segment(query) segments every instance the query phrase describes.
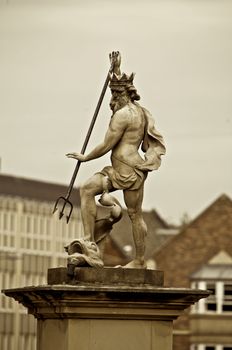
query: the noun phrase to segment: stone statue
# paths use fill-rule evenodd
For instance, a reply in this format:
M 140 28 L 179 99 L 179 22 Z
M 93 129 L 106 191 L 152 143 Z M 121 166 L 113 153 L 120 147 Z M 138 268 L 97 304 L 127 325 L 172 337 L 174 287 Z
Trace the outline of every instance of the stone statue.
M 99 200 L 99 201 L 102 206 L 109 207 L 110 209 L 109 215 L 103 218 L 95 220 L 94 233 L 94 241 L 91 241 L 87 238 L 77 239 L 73 241 L 69 244 L 64 247 L 69 256 L 67 260 L 68 274 L 70 276 L 74 276 L 75 267 L 94 267 L 99 268 L 104 266 L 102 258 L 103 252 L 104 254 L 105 239 L 112 229 L 113 225 L 121 219 L 122 215 L 122 209 L 120 204 L 116 198 L 110 195 L 106 192 L 104 192 Z
M 65 246 L 65 250 L 68 254 L 69 255 L 68 260 L 68 275 L 74 275 L 74 271 L 75 267 L 79 266 L 90 267 L 103 267 L 103 262 L 101 258 L 99 249 L 96 243 L 95 242 L 91 242 L 87 239 L 79 239 L 71 242 L 69 245 Z
M 113 113 L 103 141 L 90 152 L 88 154 L 74 153 L 68 153 L 67 157 L 76 159 L 83 163 L 100 157 L 104 155 L 108 152 L 111 152 L 111 166 L 107 166 L 87 180 L 80 189 L 81 203 L 81 210 L 85 236 L 93 242 L 95 239 L 94 235 L 96 215 L 96 210 L 95 195 L 108 193 L 119 189 L 123 191 L 124 199 L 131 222 L 134 241 L 136 251 L 134 260 L 124 267 L 139 268 L 146 268 L 146 264 L 144 259 L 145 247 L 145 240 L 147 228 L 142 215 L 142 204 L 144 188 L 144 183 L 149 172 L 159 168 L 161 161 L 161 155 L 165 154 L 165 147 L 163 138 L 154 125 L 154 120 L 148 111 L 137 103 L 140 98 L 133 84 L 134 75 L 133 73 L 129 76 L 120 71 L 121 58 L 119 52 L 113 52 L 110 56 L 111 62 L 114 58 L 114 67 L 110 81 L 110 87 L 112 95 L 110 102 L 110 107 Z M 144 158 L 140 155 L 139 148 L 144 152 Z

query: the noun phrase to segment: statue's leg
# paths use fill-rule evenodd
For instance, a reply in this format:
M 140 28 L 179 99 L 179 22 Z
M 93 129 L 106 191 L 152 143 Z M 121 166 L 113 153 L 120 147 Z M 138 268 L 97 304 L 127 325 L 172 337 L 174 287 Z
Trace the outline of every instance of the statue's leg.
M 97 211 L 95 200 L 95 196 L 103 193 L 105 185 L 105 177 L 102 173 L 97 173 L 88 180 L 80 187 L 81 207 L 81 211 L 82 219 L 84 230 L 85 237 L 94 242 L 94 229 Z
M 135 259 L 125 267 L 146 267 L 144 258 L 145 252 L 145 238 L 147 234 L 147 228 L 146 224 L 143 219 L 142 212 L 142 208 L 143 192 L 144 188 L 143 184 L 140 189 L 131 191 L 129 190 L 124 190 L 124 198 L 125 202 L 132 225 L 132 229 L 135 246 L 136 252 Z

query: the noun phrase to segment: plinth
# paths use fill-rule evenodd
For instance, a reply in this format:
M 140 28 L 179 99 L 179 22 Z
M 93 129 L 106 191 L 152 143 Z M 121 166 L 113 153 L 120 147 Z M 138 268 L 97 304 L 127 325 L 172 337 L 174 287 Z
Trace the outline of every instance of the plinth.
M 142 350 L 172 350 L 172 323 L 181 313 L 185 309 L 198 300 L 209 295 L 208 291 L 177 288 L 163 288 L 163 272 L 159 271 L 136 269 L 99 268 L 75 268 L 75 276 L 68 276 L 66 268 L 48 269 L 48 285 L 4 290 L 4 294 L 15 299 L 27 307 L 29 313 L 33 314 L 38 319 L 37 328 L 37 350 Z

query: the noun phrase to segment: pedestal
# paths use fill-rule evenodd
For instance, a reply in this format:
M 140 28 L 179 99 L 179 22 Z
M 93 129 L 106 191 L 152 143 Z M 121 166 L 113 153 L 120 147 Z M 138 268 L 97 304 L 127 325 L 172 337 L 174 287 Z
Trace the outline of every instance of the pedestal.
M 161 271 L 104 268 L 100 269 L 88 268 L 77 268 L 73 277 L 68 276 L 66 268 L 58 268 L 48 270 L 48 285 L 5 290 L 3 291 L 7 296 L 12 297 L 28 308 L 28 312 L 32 314 L 38 319 L 37 338 L 37 350 L 140 350 L 172 350 L 172 323 L 181 313 L 185 309 L 198 300 L 209 295 L 207 291 L 187 289 L 163 288 L 163 275 Z

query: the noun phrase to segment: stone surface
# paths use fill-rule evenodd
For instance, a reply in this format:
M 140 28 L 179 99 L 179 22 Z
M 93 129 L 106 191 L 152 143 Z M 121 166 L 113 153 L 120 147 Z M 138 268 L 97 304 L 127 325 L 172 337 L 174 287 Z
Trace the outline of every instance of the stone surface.
M 12 297 L 27 307 L 29 312 L 39 319 L 65 318 L 69 319 L 74 318 L 83 318 L 90 319 L 94 318 L 113 319 L 128 319 L 159 320 L 172 320 L 178 317 L 183 310 L 200 299 L 209 295 L 208 291 L 177 288 L 164 288 L 145 285 L 133 286 L 112 284 L 111 286 L 94 284 L 66 285 L 50 285 L 10 289 L 3 291 L 5 295 Z
M 130 75 L 121 72 L 120 66 L 121 62 L 121 57 L 120 53 L 115 51 L 110 54 L 111 68 L 104 86 L 105 88 L 110 80 L 110 87 L 112 95 L 110 102 L 110 107 L 112 111 L 110 122 L 105 134 L 104 140 L 85 155 L 85 149 L 91 133 L 94 122 L 92 122 L 81 153 L 77 152 L 72 152 L 65 155 L 68 157 L 78 160 L 78 165 L 82 162 L 87 162 L 104 156 L 106 153 L 111 152 L 111 165 L 104 167 L 101 171 L 96 173 L 82 185 L 80 189 L 81 201 L 81 212 L 84 232 L 84 236 L 92 241 L 96 241 L 95 237 L 96 229 L 96 219 L 97 207 L 95 201 L 95 196 L 101 194 L 100 203 L 104 205 L 111 206 L 115 215 L 104 219 L 106 224 L 101 225 L 99 233 L 101 237 L 106 237 L 109 233 L 111 229 L 109 225 L 115 217 L 118 221 L 121 217 L 121 206 L 116 198 L 109 193 L 115 190 L 123 190 L 124 202 L 127 208 L 132 230 L 135 249 L 134 259 L 124 266 L 132 268 L 146 268 L 145 253 L 145 242 L 147 234 L 147 228 L 142 215 L 142 205 L 144 185 L 148 172 L 158 169 L 161 164 L 161 156 L 165 154 L 166 150 L 163 138 L 156 128 L 154 120 L 151 114 L 136 101 L 141 100 L 133 83 L 134 73 Z M 59 197 L 64 203 L 63 210 L 65 205 L 71 204 L 65 198 Z M 93 120 L 95 121 L 99 109 L 97 108 Z M 106 92 L 104 87 L 101 97 Z M 144 157 L 141 156 L 141 150 L 144 154 Z M 62 218 L 63 212 L 60 213 Z
M 51 320 L 39 321 L 39 326 L 42 331 L 39 331 L 42 335 L 38 344 L 38 350 L 49 350 L 53 349 L 60 350 L 152 350 L 172 350 L 172 332 L 171 321 L 167 322 L 136 320 L 133 321 L 129 320 L 86 320 L 76 319 L 74 320 Z
M 48 269 L 48 285 L 59 284 L 69 284 L 73 285 L 78 284 L 89 284 L 102 285 L 108 286 L 112 284 L 133 286 L 146 285 L 161 287 L 163 286 L 164 275 L 163 271 L 154 270 L 134 269 L 112 268 L 96 268 L 80 267 L 76 267 L 74 272 L 74 276 L 69 276 L 68 273 L 67 268 L 63 267 L 55 268 Z
M 57 284 L 41 286 L 35 286 L 4 290 L 4 294 L 13 298 L 24 305 L 37 319 L 37 350 L 119 350 L 172 350 L 172 339 L 173 321 L 188 307 L 200 299 L 209 295 L 208 291 L 177 288 L 162 288 L 163 280 L 162 271 L 152 271 L 141 269 L 121 269 L 105 268 L 101 269 L 89 268 L 77 268 L 75 279 L 69 283 L 66 268 L 49 269 L 48 277 L 49 281 L 57 282 Z

